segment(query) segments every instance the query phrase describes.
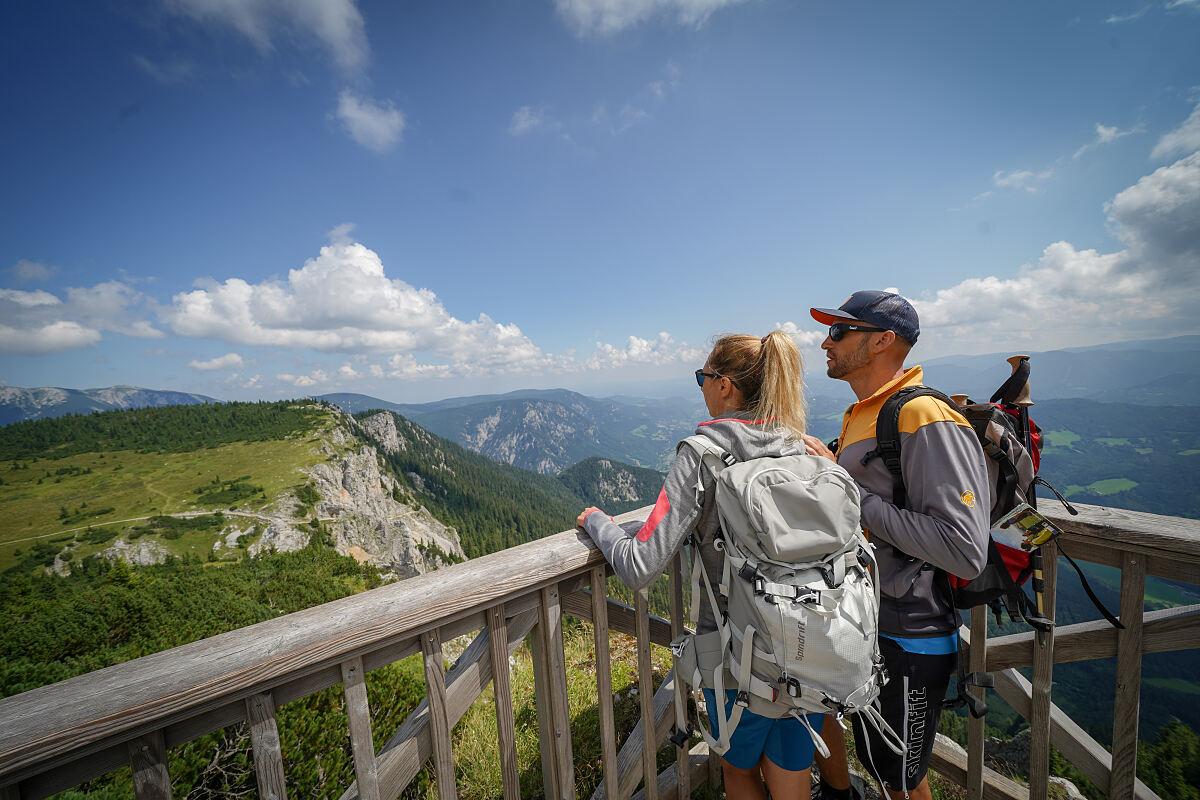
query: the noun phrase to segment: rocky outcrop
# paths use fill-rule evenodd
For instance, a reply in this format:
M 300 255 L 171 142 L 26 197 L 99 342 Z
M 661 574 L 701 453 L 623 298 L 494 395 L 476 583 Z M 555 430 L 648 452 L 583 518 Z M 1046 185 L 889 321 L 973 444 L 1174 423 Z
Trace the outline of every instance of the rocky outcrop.
M 119 537 L 112 545 L 103 551 L 102 556 L 111 561 L 121 558 L 132 564 L 144 566 L 164 563 L 170 555 L 169 550 L 159 542 L 146 538 L 141 538 L 132 543 L 127 541 L 124 537 Z
M 413 507 L 398 500 L 403 490 L 392 476 L 380 468 L 381 458 L 376 447 L 393 454 L 408 446 L 397 430 L 394 417 L 388 412 L 369 417 L 361 426 L 350 417 L 338 414 L 339 424 L 323 435 L 322 449 L 328 459 L 308 470 L 309 485 L 320 498 L 313 506 L 318 522 L 338 552 L 374 565 L 403 578 L 421 574 L 465 558 L 457 532 L 439 521 L 424 507 Z M 281 552 L 305 547 L 314 531 L 310 524 L 299 524 L 293 519 L 274 518 L 250 549 L 251 555 L 270 547 Z M 374 444 L 364 443 L 355 429 L 369 435 Z M 294 497 L 281 502 L 296 505 Z
M 359 422 L 362 428 L 386 453 L 393 455 L 407 449 L 407 443 L 399 435 L 393 414 L 387 412 L 376 414 Z

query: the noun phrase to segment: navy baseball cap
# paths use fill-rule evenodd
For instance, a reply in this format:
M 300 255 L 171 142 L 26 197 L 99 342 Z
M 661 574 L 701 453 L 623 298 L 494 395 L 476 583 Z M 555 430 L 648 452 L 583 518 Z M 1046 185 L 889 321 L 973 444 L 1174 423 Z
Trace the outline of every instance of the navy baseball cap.
M 907 300 L 897 294 L 875 290 L 863 290 L 855 293 L 837 309 L 811 308 L 809 313 L 819 322 L 829 325 L 846 322 L 857 322 L 892 331 L 912 344 L 916 344 L 920 331 L 917 312 Z

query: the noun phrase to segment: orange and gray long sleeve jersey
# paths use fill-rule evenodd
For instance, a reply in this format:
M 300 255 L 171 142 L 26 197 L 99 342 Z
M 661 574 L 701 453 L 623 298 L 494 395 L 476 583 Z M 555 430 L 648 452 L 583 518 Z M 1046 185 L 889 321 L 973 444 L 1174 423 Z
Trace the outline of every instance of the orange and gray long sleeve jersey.
M 935 567 L 967 579 L 977 576 L 986 565 L 989 536 L 990 492 L 984 454 L 972 429 L 961 416 L 933 397 L 918 397 L 903 405 L 899 421 L 902 469 L 907 495 L 906 509 L 897 508 L 892 502 L 893 477 L 880 456 L 863 463 L 862 458 L 876 447 L 875 432 L 877 417 L 886 398 L 903 387 L 922 384 L 922 369 L 915 366 L 871 396 L 854 404 L 846 411 L 839 440 L 838 461 L 858 482 L 862 491 L 862 522 L 876 548 L 881 599 L 880 632 L 891 636 L 918 638 L 945 635 L 958 628 L 957 616 Z
M 696 532 L 702 561 L 714 586 L 720 581 L 724 556 L 712 546 L 713 536 L 719 527 L 715 505 L 714 479 L 708 470 L 701 468 L 699 457 L 691 447 L 684 447 L 679 450 L 650 516 L 639 529 L 627 531 L 602 512 L 594 512 L 585 519 L 585 529 L 623 582 L 636 589 L 648 586 L 662 573 L 689 533 Z M 708 437 L 740 461 L 762 457 L 805 453 L 804 445 L 763 426 L 760 422 L 747 419 L 745 414 L 735 414 L 701 423 L 695 433 Z M 700 604 L 697 630 L 704 633 L 715 629 L 714 617 L 706 602 Z

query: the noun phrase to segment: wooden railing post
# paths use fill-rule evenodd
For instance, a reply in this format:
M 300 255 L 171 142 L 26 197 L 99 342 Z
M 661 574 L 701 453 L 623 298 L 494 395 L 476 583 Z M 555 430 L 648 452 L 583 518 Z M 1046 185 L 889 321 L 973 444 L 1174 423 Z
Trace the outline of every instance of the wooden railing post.
M 620 797 L 615 717 L 613 705 L 609 632 L 606 586 L 606 569 L 602 564 L 592 568 L 590 572 L 591 602 L 594 633 L 594 638 L 603 776 L 605 789 L 605 796 L 611 800 L 625 800 Z
M 513 705 L 507 641 L 507 626 L 503 604 L 487 609 L 489 644 L 495 708 L 496 712 L 502 783 L 505 800 L 518 800 L 520 793 Z
M 370 713 L 362 657 L 356 657 L 341 664 L 341 670 L 355 772 L 360 800 L 380 800 L 377 777 L 377 766 L 374 751 Z
M 129 742 L 128 748 L 136 800 L 171 800 L 172 796 L 171 784 L 167 764 L 165 740 L 162 731 L 156 731 Z
M 1112 800 L 1128 800 L 1134 796 L 1138 734 L 1145 574 L 1145 557 L 1138 553 L 1123 552 L 1120 606 L 1120 621 L 1126 627 L 1118 632 L 1118 642 L 1112 750 L 1112 768 L 1108 797 Z
M 966 788 L 968 800 L 982 800 L 984 787 L 984 753 L 985 721 L 983 717 L 977 718 L 968 713 L 967 781 Z M 969 663 L 967 672 L 972 673 L 985 671 L 986 665 L 987 629 L 988 609 L 986 605 L 979 605 L 971 609 L 970 618 L 970 630 Z M 986 688 L 973 686 L 968 690 L 975 696 L 986 701 Z
M 246 715 L 250 727 L 252 751 L 257 780 L 258 796 L 264 800 L 287 800 L 283 762 L 276 720 L 274 699 L 270 692 L 264 692 L 245 699 Z
M 1055 630 L 1052 626 L 1048 631 L 1035 633 L 1034 640 L 1031 711 L 1029 719 L 1031 734 L 1031 744 L 1029 772 L 1030 800 L 1045 800 L 1048 796 L 1048 784 L 1050 765 L 1050 739 Z M 1043 587 L 1043 615 L 1050 619 L 1055 619 L 1058 550 L 1055 542 L 1051 541 L 1041 547 Z
M 684 548 L 680 548 L 672 561 L 670 572 L 670 592 L 671 634 L 673 640 L 683 633 L 684 625 L 683 585 L 686 561 L 686 554 Z M 676 796 L 682 800 L 691 795 L 690 740 L 684 740 L 683 744 L 677 747 L 677 759 L 676 764 L 678 792 Z M 685 691 L 680 677 L 675 675 L 675 692 Z M 677 735 L 682 735 L 684 731 L 676 731 Z
M 556 585 L 541 588 L 538 625 L 532 636 L 536 696 L 545 793 L 548 800 L 571 800 L 575 797 L 570 725 L 562 627 L 562 613 L 560 593 Z
M 644 588 L 637 591 L 635 597 L 635 620 L 638 660 L 639 696 L 643 729 L 643 777 L 646 800 L 658 800 L 657 762 L 656 758 L 658 741 L 656 734 L 652 664 L 652 647 L 649 630 L 648 590 Z
M 447 707 L 444 665 L 440 635 L 437 629 L 421 634 L 421 642 L 428 699 L 429 721 L 439 800 L 456 800 L 457 796 L 455 781 L 452 744 Z

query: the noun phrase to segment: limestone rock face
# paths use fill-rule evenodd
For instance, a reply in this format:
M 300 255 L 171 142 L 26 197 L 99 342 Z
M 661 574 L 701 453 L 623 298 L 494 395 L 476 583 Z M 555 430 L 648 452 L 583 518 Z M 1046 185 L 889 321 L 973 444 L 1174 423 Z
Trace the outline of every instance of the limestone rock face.
M 397 431 L 394 417 L 388 412 L 369 417 L 361 425 L 350 417 L 338 414 L 340 423 L 323 436 L 322 450 L 328 459 L 308 470 L 309 484 L 320 498 L 313 509 L 338 552 L 384 569 L 401 578 L 411 577 L 466 558 L 456 531 L 440 522 L 424 507 L 415 508 L 397 499 L 402 491 L 390 474 L 380 469 L 382 458 L 376 448 L 394 454 L 409 446 Z M 304 548 L 313 532 L 310 525 L 282 517 L 273 519 L 261 537 L 250 549 L 252 555 L 269 546 L 282 551 Z M 370 443 L 364 442 L 359 433 L 366 433 Z
M 381 413 L 360 421 L 360 423 L 364 431 L 377 442 L 380 447 L 388 454 L 395 454 L 407 449 L 407 443 L 400 437 L 395 424 L 395 417 L 389 413 Z
M 111 561 L 121 558 L 132 564 L 144 566 L 164 563 L 170 554 L 166 547 L 155 541 L 143 538 L 130 543 L 122 535 L 112 545 L 103 551 L 103 556 Z

